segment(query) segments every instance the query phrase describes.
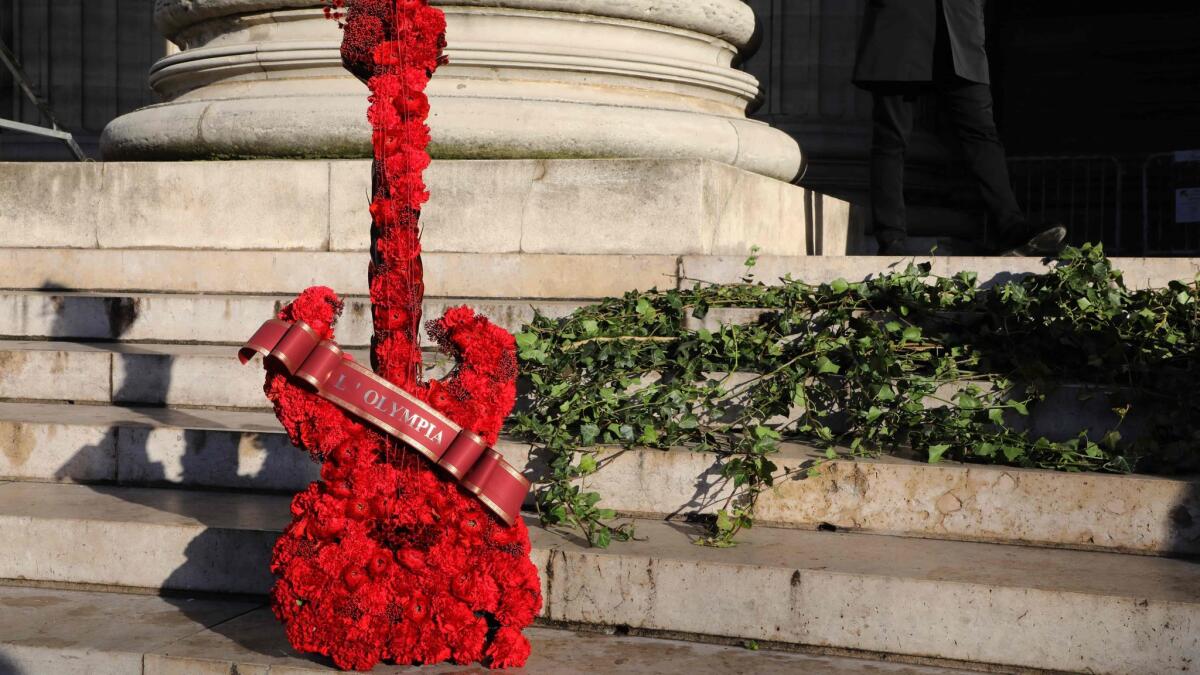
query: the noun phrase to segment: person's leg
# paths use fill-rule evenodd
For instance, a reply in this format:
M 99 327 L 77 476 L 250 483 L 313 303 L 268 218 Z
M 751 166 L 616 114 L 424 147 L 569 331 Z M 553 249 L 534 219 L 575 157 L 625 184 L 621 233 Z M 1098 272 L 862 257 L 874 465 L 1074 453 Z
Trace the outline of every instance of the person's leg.
M 1001 239 L 1026 231 L 1028 225 L 1011 186 L 1005 153 L 994 122 L 992 97 L 989 85 L 959 80 L 938 87 L 963 149 L 968 165 L 976 180 L 995 227 Z
M 873 131 L 870 170 L 870 187 L 871 211 L 875 237 L 883 250 L 905 238 L 907 230 L 904 199 L 904 166 L 909 137 L 913 121 L 913 97 L 892 91 L 876 91 L 873 96 Z

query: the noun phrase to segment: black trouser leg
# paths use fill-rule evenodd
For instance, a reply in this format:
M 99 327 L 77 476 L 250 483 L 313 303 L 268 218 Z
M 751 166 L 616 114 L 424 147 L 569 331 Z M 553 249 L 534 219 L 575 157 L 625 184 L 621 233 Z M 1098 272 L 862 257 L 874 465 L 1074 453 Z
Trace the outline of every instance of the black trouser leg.
M 913 123 L 913 98 L 902 94 L 882 93 L 876 92 L 873 97 L 873 133 L 870 172 L 871 208 L 875 237 L 882 244 L 905 238 L 907 230 L 904 197 L 904 166 L 909 137 Z
M 961 143 L 968 166 L 974 175 L 988 210 L 1001 237 L 1023 229 L 1027 226 L 1023 212 L 1018 204 L 1010 182 L 1004 149 L 995 126 L 991 93 L 989 85 L 963 81 L 939 87 L 946 107 Z

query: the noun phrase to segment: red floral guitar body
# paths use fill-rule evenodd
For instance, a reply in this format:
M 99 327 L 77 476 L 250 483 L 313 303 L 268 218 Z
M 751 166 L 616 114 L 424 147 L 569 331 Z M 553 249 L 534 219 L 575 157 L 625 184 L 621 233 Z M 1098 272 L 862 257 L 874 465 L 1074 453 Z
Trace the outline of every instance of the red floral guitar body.
M 329 655 L 340 668 L 366 670 L 383 660 L 399 663 L 482 662 L 494 668 L 524 665 L 530 645 L 521 632 L 541 609 L 540 581 L 530 559 L 529 533 L 519 517 L 511 527 L 498 519 L 445 472 L 407 446 L 296 383 L 279 364 L 268 362 L 266 392 L 292 441 L 322 463 L 321 479 L 293 498 L 293 521 L 276 544 L 271 568 L 278 580 L 273 590 L 273 607 L 295 649 Z M 446 380 L 422 383 L 419 332 L 423 294 L 419 215 L 427 196 L 421 175 L 429 163 L 426 84 L 443 57 L 445 18 L 425 0 L 356 0 L 345 13 L 343 55 L 347 68 L 370 84 L 375 151 L 370 282 L 375 332 L 371 354 L 375 372 L 492 444 L 515 401 L 516 358 L 514 337 L 466 307 L 456 308 L 429 324 L 430 334 L 458 363 Z M 331 339 L 342 301 L 328 288 L 310 288 L 280 313 L 281 320 L 306 322 L 322 339 Z M 335 3 L 335 16 L 342 18 L 340 1 Z

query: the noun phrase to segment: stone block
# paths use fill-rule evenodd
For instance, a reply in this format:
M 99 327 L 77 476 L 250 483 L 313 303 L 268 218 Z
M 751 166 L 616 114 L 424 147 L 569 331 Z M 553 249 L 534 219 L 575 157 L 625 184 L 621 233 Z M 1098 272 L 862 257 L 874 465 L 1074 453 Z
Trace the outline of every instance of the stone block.
M 263 392 L 264 375 L 260 367 L 242 366 L 236 358 L 236 349 L 177 345 L 169 351 L 159 350 L 142 352 L 125 350 L 113 356 L 113 403 L 186 406 L 214 406 L 244 408 L 260 408 L 269 404 Z
M 269 571 L 270 548 L 288 518 L 287 498 L 250 495 L 108 488 L 84 486 L 55 486 L 16 482 L 0 485 L 0 499 L 12 507 L 0 511 L 0 532 L 10 548 L 0 565 L 0 578 L 83 583 L 139 588 L 174 588 L 182 590 L 265 594 L 273 580 Z M 67 488 L 61 492 L 45 493 L 49 487 Z
M 196 250 L 125 250 L 0 249 L 0 288 L 13 289 L 108 291 L 152 290 L 156 292 L 280 294 L 294 294 L 316 284 L 337 288 L 340 293 L 366 295 L 366 269 L 369 257 L 364 253 L 236 251 L 214 256 L 211 252 Z
M 102 168 L 104 178 L 95 216 L 99 248 L 190 248 L 233 250 L 325 250 L 328 245 L 328 206 L 329 166 L 321 162 L 223 162 L 216 166 L 201 162 L 148 162 L 95 164 Z
M 772 255 L 843 254 L 848 208 L 844 203 L 777 180 L 708 160 L 657 159 L 436 161 L 426 176 L 433 196 L 423 215 L 423 246 L 429 252 L 500 254 L 641 254 L 742 255 L 756 245 Z M 0 247 L 302 251 L 365 251 L 369 244 L 370 161 L 279 160 L 275 161 L 154 162 L 87 164 L 0 164 L 0 196 L 13 206 L 0 217 Z
M 160 597 L 156 596 L 12 587 L 0 587 L 0 671 L 8 675 L 130 675 L 142 673 L 143 652 L 159 650 L 208 626 L 230 619 L 255 607 L 255 603 Z
M 606 255 L 510 254 L 491 256 L 446 253 L 424 256 L 427 288 L 432 294 L 451 297 L 497 297 L 538 299 L 599 298 L 621 295 L 628 290 L 657 288 L 668 289 L 676 285 L 677 257 L 667 255 Z
M 543 162 L 529 160 L 479 160 L 475 161 L 437 161 L 425 175 L 433 197 L 422 212 L 422 245 L 426 251 L 497 253 L 515 253 L 522 250 L 522 223 L 529 209 L 527 196 Z M 331 250 L 359 251 L 368 249 L 371 218 L 367 208 L 370 202 L 370 161 L 340 161 L 331 163 L 330 220 Z
M 9 349 L 0 351 L 0 399 L 45 399 L 70 401 L 103 402 L 110 400 L 111 391 L 109 377 L 111 358 L 109 353 L 82 344 L 70 350 L 57 349 L 49 343 L 27 342 L 4 343 Z
M 367 253 L 238 251 L 214 255 L 207 251 L 28 249 L 0 249 L 0 289 L 25 290 L 64 289 L 94 291 L 133 291 L 150 289 L 162 293 L 265 294 L 294 295 L 311 286 L 328 286 L 347 296 L 367 296 Z M 430 253 L 424 255 L 426 291 L 430 297 L 486 299 L 515 298 L 535 300 L 597 299 L 621 294 L 636 288 L 673 288 L 676 282 L 677 257 L 666 255 L 565 255 Z
M 260 323 L 275 315 L 292 297 L 276 296 L 145 293 L 93 293 L 26 291 L 0 291 L 0 335 L 22 339 L 80 339 L 162 343 L 189 342 L 241 344 Z M 511 332 L 517 332 L 533 319 L 535 310 L 552 317 L 564 316 L 582 303 L 569 301 L 530 301 L 476 298 L 427 298 L 423 309 L 426 319 L 441 316 L 450 307 L 468 305 Z M 337 340 L 344 346 L 363 347 L 369 345 L 372 332 L 369 301 L 364 297 L 344 297 L 345 308 L 337 326 Z M 433 346 L 432 342 L 423 334 L 424 345 Z
M 20 480 L 56 480 L 90 482 L 114 481 L 117 476 L 117 428 L 103 425 L 79 425 L 69 418 L 73 409 L 65 406 L 59 409 L 61 423 L 43 423 L 7 420 L 0 420 L 0 476 Z
M 130 427 L 121 429 L 118 440 L 119 483 L 131 485 L 172 484 L 186 486 L 243 489 L 300 491 L 311 482 L 320 478 L 320 467 L 305 453 L 297 450 L 282 433 L 261 434 L 224 431 L 206 429 L 169 427 L 165 428 Z
M 103 163 L 64 163 L 38 162 L 34 163 L 0 163 L 0 199 L 6 207 L 0 212 L 0 247 L 50 247 L 93 248 L 99 245 L 95 218 L 104 187 Z
M 285 167 L 275 162 L 239 163 L 140 162 L 136 163 L 0 163 L 0 190 L 7 207 L 0 216 L 0 246 L 99 248 L 215 248 L 224 249 L 319 250 L 328 247 L 328 164 L 290 161 Z

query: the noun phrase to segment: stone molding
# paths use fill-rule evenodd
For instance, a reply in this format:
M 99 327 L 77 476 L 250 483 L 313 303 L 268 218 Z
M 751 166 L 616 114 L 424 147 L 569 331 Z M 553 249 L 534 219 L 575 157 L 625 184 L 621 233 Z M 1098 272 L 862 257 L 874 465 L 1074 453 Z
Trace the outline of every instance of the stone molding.
M 755 20 L 752 10 L 741 0 L 588 0 L 431 0 L 432 5 L 445 8 L 450 6 L 488 8 L 506 7 L 516 9 L 583 14 L 601 17 L 650 22 L 711 35 L 743 47 L 749 43 L 755 31 Z M 322 3 L 311 0 L 155 0 L 155 22 L 163 36 L 173 40 L 183 29 L 204 20 L 237 14 L 292 8 L 318 8 Z
M 443 0 L 435 3 L 447 12 L 450 65 L 440 69 L 430 87 L 434 157 L 473 159 L 548 158 L 644 158 L 713 160 L 790 182 L 803 163 L 798 145 L 784 133 L 745 116 L 761 95 L 756 78 L 731 66 L 753 35 L 753 13 L 741 0 L 621 0 L 599 3 L 576 0 Z M 316 3 L 293 0 L 158 0 L 155 11 L 160 29 L 184 48 L 154 65 L 149 82 L 167 101 L 118 118 L 104 131 L 104 158 L 121 160 L 370 156 L 365 88 L 340 68 L 339 33 Z

